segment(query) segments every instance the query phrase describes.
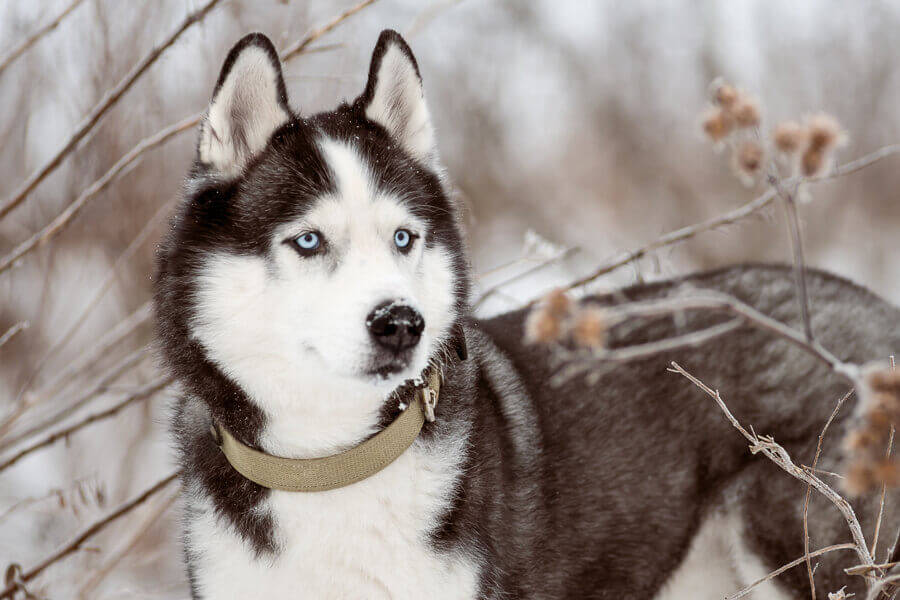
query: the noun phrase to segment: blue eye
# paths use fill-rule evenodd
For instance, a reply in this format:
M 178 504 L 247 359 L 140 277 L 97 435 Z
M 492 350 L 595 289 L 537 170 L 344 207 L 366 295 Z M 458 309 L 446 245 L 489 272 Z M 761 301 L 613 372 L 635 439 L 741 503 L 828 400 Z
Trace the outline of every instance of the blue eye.
M 400 249 L 404 249 L 410 246 L 412 239 L 412 234 L 408 230 L 402 229 L 398 229 L 394 235 L 394 242 L 396 246 Z
M 297 237 L 294 241 L 299 248 L 304 251 L 314 251 L 320 247 L 321 243 L 320 235 L 316 232 L 307 232 Z

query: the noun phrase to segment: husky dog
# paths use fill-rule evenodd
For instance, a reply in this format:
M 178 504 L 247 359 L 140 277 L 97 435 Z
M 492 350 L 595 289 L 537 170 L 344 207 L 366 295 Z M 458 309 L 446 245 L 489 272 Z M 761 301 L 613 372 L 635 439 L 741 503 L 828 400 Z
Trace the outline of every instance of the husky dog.
M 277 53 L 268 39 L 257 33 L 243 38 L 228 54 L 199 134 L 196 157 L 170 234 L 161 246 L 155 283 L 158 330 L 165 361 L 184 389 L 172 420 L 183 467 L 185 551 L 193 598 L 616 599 L 719 598 L 803 554 L 803 485 L 756 456 L 706 396 L 665 367 L 674 359 L 722 392 L 738 419 L 781 442 L 798 462 L 811 463 L 816 437 L 847 386 L 799 349 L 747 326 L 697 347 L 625 363 L 599 364 L 591 376 L 553 387 L 551 348 L 523 343 L 524 310 L 481 321 L 469 315 L 470 278 L 457 206 L 448 194 L 416 60 L 399 34 L 385 30 L 374 49 L 367 85 L 360 96 L 330 112 L 302 117 L 290 108 Z M 361 446 L 411 410 L 416 380 L 429 367 L 443 376 L 434 418 L 386 467 L 354 483 L 326 491 L 287 491 L 255 483 L 232 466 L 211 424 L 262 455 L 295 460 L 327 458 Z M 900 352 L 900 312 L 860 287 L 826 273 L 810 272 L 808 284 L 817 339 L 845 359 L 862 362 Z M 691 286 L 729 294 L 794 327 L 800 324 L 790 271 L 783 267 L 741 266 L 589 298 L 599 305 L 666 297 Z M 724 316 L 692 313 L 681 319 L 659 318 L 612 329 L 609 344 L 616 347 L 661 339 L 721 322 Z M 814 495 L 809 518 L 812 549 L 849 540 L 846 526 L 831 505 Z M 840 570 L 853 560 L 838 552 L 816 557 L 819 597 L 850 582 L 847 592 L 862 590 Z M 798 567 L 756 591 L 757 598 L 808 598 L 806 570 Z M 831 427 L 820 467 L 837 469 L 841 434 L 850 426 L 852 409 L 843 409 Z M 882 529 L 891 536 L 900 524 L 892 501 Z M 855 508 L 865 518 L 876 514 L 875 501 L 863 500 Z

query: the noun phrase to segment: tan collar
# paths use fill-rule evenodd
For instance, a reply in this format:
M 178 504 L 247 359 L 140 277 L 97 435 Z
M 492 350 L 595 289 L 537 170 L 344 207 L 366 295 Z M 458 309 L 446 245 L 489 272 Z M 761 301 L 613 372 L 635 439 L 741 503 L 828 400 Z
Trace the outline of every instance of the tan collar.
M 374 475 L 398 458 L 416 439 L 426 420 L 434 422 L 434 409 L 437 403 L 441 382 L 440 374 L 434 369 L 429 369 L 426 386 L 416 390 L 415 399 L 390 425 L 364 442 L 344 452 L 326 457 L 307 459 L 296 459 L 273 456 L 252 448 L 239 441 L 225 428 L 214 423 L 212 427 L 213 436 L 232 467 L 247 479 L 267 488 L 288 491 L 309 492 L 330 490 L 350 485 Z

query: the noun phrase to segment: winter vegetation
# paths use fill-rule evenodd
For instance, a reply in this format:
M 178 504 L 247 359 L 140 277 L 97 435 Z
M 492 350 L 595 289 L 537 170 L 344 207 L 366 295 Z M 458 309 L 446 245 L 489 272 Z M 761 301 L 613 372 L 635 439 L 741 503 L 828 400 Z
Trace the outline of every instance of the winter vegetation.
M 187 588 L 178 539 L 178 484 L 166 429 L 167 404 L 176 391 L 154 357 L 150 295 L 154 252 L 195 149 L 196 129 L 227 48 L 246 31 L 263 30 L 279 45 L 291 94 L 305 115 L 359 93 L 365 81 L 365 57 L 383 26 L 403 31 L 419 58 L 444 163 L 457 196 L 467 209 L 470 245 L 479 288 L 472 304 L 480 316 L 529 305 L 529 340 L 556 345 L 560 379 L 589 376 L 596 361 L 622 361 L 705 342 L 748 323 L 807 351 L 847 381 L 853 392 L 835 400 L 835 412 L 853 402 L 859 425 L 846 440 L 829 439 L 825 422 L 817 444 L 844 444 L 848 460 L 843 473 L 820 472 L 816 456 L 790 456 L 776 440 L 737 420 L 728 409 L 729 390 L 713 390 L 678 363 L 671 363 L 672 377 L 686 377 L 759 456 L 806 484 L 796 501 L 808 511 L 811 494 L 820 494 L 840 510 L 848 526 L 848 543 L 816 549 L 803 530 L 806 553 L 781 569 L 806 568 L 812 597 L 845 598 L 842 590 L 816 590 L 816 556 L 846 550 L 846 576 L 866 578 L 869 599 L 892 597 L 900 586 L 900 532 L 881 530 L 881 515 L 855 515 L 847 498 L 874 489 L 884 503 L 899 502 L 900 468 L 893 454 L 895 430 L 900 424 L 900 372 L 891 356 L 874 365 L 847 364 L 815 340 L 804 290 L 808 266 L 827 267 L 900 304 L 900 269 L 892 252 L 900 235 L 896 190 L 900 188 L 900 81 L 895 72 L 900 3 L 827 5 L 821 2 L 691 3 L 475 2 L 471 0 L 324 2 L 210 0 L 119 3 L 97 0 L 0 4 L 0 124 L 5 142 L 0 150 L 0 565 L 5 571 L 0 598 L 184 598 Z M 794 264 L 796 296 L 804 328 L 791 329 L 730 297 L 702 294 L 599 310 L 578 303 L 583 294 L 739 261 L 780 261 Z M 607 331 L 634 319 L 716 310 L 731 318 L 706 330 L 634 347 L 606 347 Z M 728 597 L 746 597 L 753 585 Z

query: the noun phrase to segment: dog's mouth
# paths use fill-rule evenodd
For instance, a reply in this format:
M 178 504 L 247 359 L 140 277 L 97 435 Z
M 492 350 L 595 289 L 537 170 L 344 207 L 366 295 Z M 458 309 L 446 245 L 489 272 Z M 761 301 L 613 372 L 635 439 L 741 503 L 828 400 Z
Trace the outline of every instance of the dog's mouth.
M 366 375 L 380 379 L 385 379 L 398 374 L 408 369 L 411 361 L 412 353 L 408 353 L 404 353 L 379 360 L 375 360 L 366 372 Z

